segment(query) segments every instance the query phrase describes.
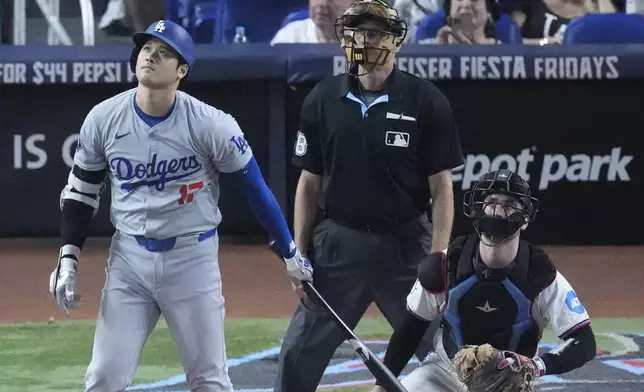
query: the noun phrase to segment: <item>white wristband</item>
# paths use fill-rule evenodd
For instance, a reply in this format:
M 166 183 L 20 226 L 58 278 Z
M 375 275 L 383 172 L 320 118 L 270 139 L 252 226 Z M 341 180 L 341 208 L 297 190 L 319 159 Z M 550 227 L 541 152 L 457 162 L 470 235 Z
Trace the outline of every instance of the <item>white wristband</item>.
M 546 373 L 546 367 L 544 362 L 543 359 L 538 356 L 537 356 L 533 358 L 533 362 L 534 362 L 537 368 L 536 370 L 537 372 L 536 377 L 541 377 L 545 375 Z
M 67 255 L 72 255 L 78 259 L 80 254 L 80 248 L 74 245 L 68 244 L 63 246 L 62 247 L 60 253 L 60 257 Z

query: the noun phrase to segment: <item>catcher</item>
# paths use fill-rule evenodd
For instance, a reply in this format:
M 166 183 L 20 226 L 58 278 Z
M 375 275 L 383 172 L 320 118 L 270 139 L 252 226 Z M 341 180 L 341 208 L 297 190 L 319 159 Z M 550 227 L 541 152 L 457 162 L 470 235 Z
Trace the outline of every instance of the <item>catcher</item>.
M 403 324 L 396 328 L 389 343 L 384 362 L 397 377 L 408 362 L 432 320 L 440 325 L 434 339 L 435 351 L 430 353 L 422 364 L 401 382 L 411 392 L 439 391 L 450 392 L 505 392 L 532 391 L 534 381 L 540 376 L 566 373 L 582 366 L 596 356 L 596 345 L 588 314 L 570 284 L 556 268 L 546 253 L 537 246 L 520 239 L 520 234 L 534 219 L 539 206 L 538 200 L 531 196 L 530 187 L 520 176 L 507 170 L 499 170 L 483 175 L 469 192 L 464 193 L 464 213 L 472 222 L 477 234 L 456 238 L 446 252 L 435 252 L 426 257 L 419 266 L 418 279 L 407 298 L 408 314 Z M 545 327 L 551 327 L 563 342 L 550 352 L 538 356 L 538 345 Z M 383 388 L 377 385 L 371 392 L 383 392 Z

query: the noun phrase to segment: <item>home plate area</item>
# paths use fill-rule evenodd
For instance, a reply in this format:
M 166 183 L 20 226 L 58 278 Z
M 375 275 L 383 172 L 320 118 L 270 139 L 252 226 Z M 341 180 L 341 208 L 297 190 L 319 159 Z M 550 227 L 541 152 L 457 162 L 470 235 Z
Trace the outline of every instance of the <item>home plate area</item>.
M 644 391 L 644 334 L 602 334 L 616 343 L 611 345 L 613 353 L 602 347 L 598 347 L 598 355 L 593 361 L 582 368 L 562 376 L 544 376 L 535 391 L 590 392 L 627 392 Z M 237 392 L 272 392 L 277 366 L 278 346 L 266 350 L 230 360 L 230 374 Z M 349 345 L 345 343 L 338 348 L 326 371 L 318 390 L 338 389 L 351 386 L 366 386 L 373 385 L 374 379 Z M 134 386 L 127 390 L 146 391 L 187 392 L 184 376 L 177 376 L 170 379 L 152 384 Z M 364 340 L 367 344 L 381 359 L 384 355 L 387 342 L 380 340 Z M 407 374 L 419 364 L 415 356 L 403 372 L 403 376 Z M 549 343 L 540 345 L 540 351 L 545 352 L 556 346 Z

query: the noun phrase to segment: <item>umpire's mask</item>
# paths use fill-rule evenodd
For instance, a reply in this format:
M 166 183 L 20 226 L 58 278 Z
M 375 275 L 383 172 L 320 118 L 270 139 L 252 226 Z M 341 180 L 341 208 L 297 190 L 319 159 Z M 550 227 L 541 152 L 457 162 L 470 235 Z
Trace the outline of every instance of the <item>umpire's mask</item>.
M 359 65 L 364 69 L 363 75 L 369 72 L 375 67 L 386 63 L 400 48 L 406 37 L 408 29 L 406 23 L 400 19 L 398 12 L 381 0 L 361 0 L 352 4 L 341 17 L 337 18 L 335 25 L 335 34 L 336 38 L 343 48 L 347 61 L 348 73 L 359 77 Z
M 523 226 L 533 221 L 539 207 L 539 202 L 536 198 L 532 197 L 529 184 L 518 175 L 508 170 L 504 169 L 484 174 L 474 185 L 472 189 L 464 194 L 463 203 L 465 215 L 470 219 L 482 242 L 489 246 L 498 246 L 518 235 Z

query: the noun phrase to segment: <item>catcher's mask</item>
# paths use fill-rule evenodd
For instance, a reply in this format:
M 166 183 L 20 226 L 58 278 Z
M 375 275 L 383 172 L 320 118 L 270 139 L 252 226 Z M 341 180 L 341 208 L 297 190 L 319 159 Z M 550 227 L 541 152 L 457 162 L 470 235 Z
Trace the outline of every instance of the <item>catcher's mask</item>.
M 336 19 L 335 25 L 335 36 L 345 52 L 348 73 L 359 77 L 359 65 L 366 71 L 362 75 L 367 73 L 377 66 L 386 63 L 392 55 L 398 52 L 407 34 L 408 30 L 406 22 L 401 20 L 397 10 L 380 0 L 360 0 L 350 5 L 342 16 Z
M 539 207 L 539 201 L 532 196 L 529 184 L 518 175 L 506 169 L 485 173 L 474 185 L 472 189 L 465 193 L 463 200 L 464 213 L 470 219 L 482 242 L 489 246 L 498 246 L 517 235 L 523 226 L 533 221 Z

